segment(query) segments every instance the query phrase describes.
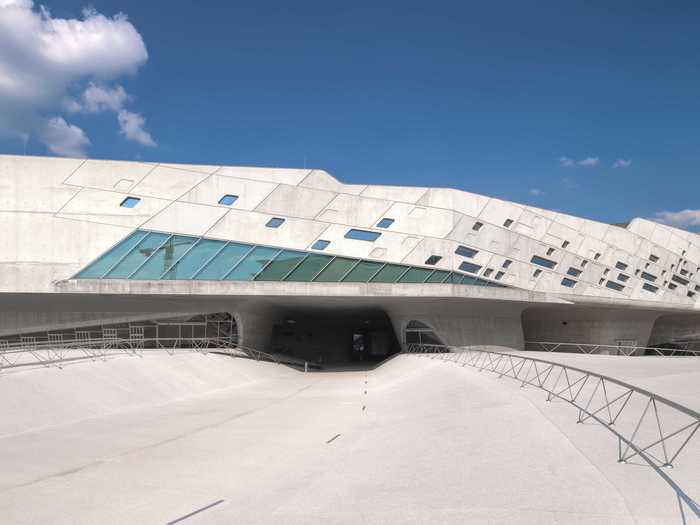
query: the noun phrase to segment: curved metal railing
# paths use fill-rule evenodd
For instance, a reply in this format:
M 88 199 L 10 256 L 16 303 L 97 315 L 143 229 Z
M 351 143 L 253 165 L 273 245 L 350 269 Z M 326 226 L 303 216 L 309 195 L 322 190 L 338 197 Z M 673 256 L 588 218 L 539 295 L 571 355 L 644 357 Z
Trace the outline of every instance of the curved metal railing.
M 672 466 L 700 428 L 700 413 L 657 394 L 605 375 L 547 360 L 515 354 L 467 348 L 432 345 L 407 345 L 407 353 L 420 354 L 495 373 L 500 377 L 509 377 L 520 382 L 522 387 L 534 386 L 547 392 L 547 401 L 558 399 L 569 403 L 578 410 L 577 424 L 591 419 L 604 427 L 618 438 L 618 462 L 626 463 L 636 457 L 640 458 L 648 465 L 669 485 L 676 495 L 684 522 L 685 518 L 684 506 L 700 519 L 700 507 L 663 469 Z
M 581 353 L 586 354 L 602 354 L 628 356 L 641 356 L 645 355 L 664 356 L 700 356 L 700 350 L 696 350 L 687 348 L 671 348 L 651 347 L 624 345 L 611 345 L 565 342 L 557 342 L 525 341 L 525 350 L 553 352 Z

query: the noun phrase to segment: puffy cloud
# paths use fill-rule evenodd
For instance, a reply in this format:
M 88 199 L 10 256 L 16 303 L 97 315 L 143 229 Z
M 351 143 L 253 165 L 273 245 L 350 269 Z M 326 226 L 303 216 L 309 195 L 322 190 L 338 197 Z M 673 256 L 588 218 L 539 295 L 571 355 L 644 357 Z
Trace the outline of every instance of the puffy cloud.
M 618 159 L 613 162 L 613 163 L 611 167 L 612 169 L 627 168 L 631 165 L 632 161 L 630 160 L 622 159 Z
M 696 227 L 700 226 L 700 209 L 698 210 L 685 209 L 680 211 L 675 212 L 667 211 L 657 212 L 654 219 L 659 222 L 669 225 L 684 228 Z
M 152 147 L 156 146 L 156 143 L 148 132 L 144 130 L 145 118 L 139 114 L 124 110 L 120 110 L 118 114 L 118 119 L 120 127 L 120 133 L 124 135 L 127 139 L 137 142 L 143 145 Z
M 560 157 L 559 162 L 560 167 L 572 167 L 575 165 L 575 161 L 572 159 L 565 156 L 561 156 L 563 157 Z
M 597 166 L 599 163 L 599 157 L 588 157 L 584 159 L 579 161 L 578 164 L 579 166 L 590 167 Z
M 90 143 L 90 141 L 82 130 L 78 126 L 68 124 L 62 117 L 55 117 L 43 121 L 41 127 L 38 131 L 38 135 L 47 146 L 49 150 L 57 155 L 75 157 L 84 157 L 86 148 Z
M 35 136 L 44 142 L 51 151 L 58 154 L 73 154 L 77 151 L 83 152 L 89 141 L 80 128 L 69 124 L 58 113 L 74 111 L 97 113 L 107 110 L 118 112 L 129 99 L 121 86 L 112 88 L 104 87 L 120 76 L 135 73 L 149 58 L 141 35 L 122 13 L 109 18 L 92 9 L 85 9 L 80 19 L 54 18 L 48 9 L 42 6 L 37 8 L 31 0 L 0 0 L 0 133 L 17 137 Z M 70 93 L 85 89 L 77 101 Z M 57 134 L 71 141 L 56 141 Z

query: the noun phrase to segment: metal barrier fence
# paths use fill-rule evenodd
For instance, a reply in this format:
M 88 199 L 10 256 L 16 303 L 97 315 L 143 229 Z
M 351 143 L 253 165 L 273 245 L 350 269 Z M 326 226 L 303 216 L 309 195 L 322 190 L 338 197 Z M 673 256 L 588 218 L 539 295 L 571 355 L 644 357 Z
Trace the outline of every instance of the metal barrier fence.
M 669 348 L 617 345 L 590 344 L 582 343 L 526 341 L 524 349 L 532 351 L 561 352 L 591 354 L 600 354 L 630 356 L 654 355 L 663 356 L 700 356 L 700 350 L 696 350 L 687 348 Z
M 578 410 L 577 424 L 591 420 L 603 426 L 618 438 L 618 463 L 634 463 L 634 458 L 640 458 L 656 472 L 675 492 L 684 524 L 686 507 L 700 519 L 700 506 L 667 474 L 666 469 L 674 465 L 700 427 L 700 413 L 656 394 L 610 377 L 567 365 L 521 355 L 466 348 L 416 344 L 407 346 L 407 352 L 421 355 L 496 373 L 499 378 L 509 377 L 520 382 L 520 387 L 533 386 L 541 389 L 547 393 L 547 401 L 558 399 L 569 403 Z
M 63 363 L 85 359 L 104 360 L 108 357 L 121 354 L 141 356 L 145 353 L 164 351 L 169 354 L 182 351 L 206 353 L 212 352 L 280 363 L 283 362 L 279 357 L 254 349 L 237 344 L 232 338 L 194 338 L 152 339 L 144 338 L 142 333 L 133 332 L 128 339 L 117 337 L 116 330 L 112 333 L 109 329 L 104 329 L 102 338 L 91 338 L 88 333 L 76 332 L 76 339 L 67 341 L 57 338 L 49 338 L 45 341 L 37 341 L 35 337 L 22 337 L 20 341 L 15 343 L 0 340 L 0 373 L 4 370 L 29 366 L 62 367 Z

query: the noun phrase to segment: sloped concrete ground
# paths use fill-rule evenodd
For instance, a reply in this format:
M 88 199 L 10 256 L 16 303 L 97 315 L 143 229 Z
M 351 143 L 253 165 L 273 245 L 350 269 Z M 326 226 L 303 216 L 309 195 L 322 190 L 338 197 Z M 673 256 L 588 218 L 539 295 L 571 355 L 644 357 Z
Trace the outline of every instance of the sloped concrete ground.
M 177 354 L 77 363 L 62 369 L 33 369 L 0 376 L 0 514 L 3 523 L 175 523 L 196 524 L 486 523 L 580 524 L 679 523 L 679 513 L 667 488 L 650 469 L 616 463 L 616 443 L 604 429 L 591 425 L 576 425 L 573 410 L 563 403 L 545 403 L 541 390 L 518 388 L 517 383 L 437 360 L 402 355 L 370 372 L 302 373 L 277 365 L 214 355 Z

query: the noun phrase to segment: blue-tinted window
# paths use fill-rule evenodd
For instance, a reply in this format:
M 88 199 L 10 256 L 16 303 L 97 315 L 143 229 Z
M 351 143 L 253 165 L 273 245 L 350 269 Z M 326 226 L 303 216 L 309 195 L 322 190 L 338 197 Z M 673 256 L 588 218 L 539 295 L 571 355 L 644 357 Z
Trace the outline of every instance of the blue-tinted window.
M 460 264 L 459 269 L 462 271 L 470 273 L 478 273 L 482 267 L 478 265 L 471 263 L 465 261 Z
M 573 277 L 577 277 L 583 272 L 577 268 L 571 267 L 567 270 L 567 274 L 573 276 Z
M 608 280 L 606 283 L 606 287 L 607 287 L 616 291 L 622 291 L 624 288 L 624 286 L 620 284 L 613 281 Z
M 506 259 L 502 264 L 502 268 L 509 268 L 512 263 L 512 260 L 510 260 Z
M 254 248 L 250 245 L 238 243 L 228 243 L 223 250 L 219 251 L 206 265 L 201 271 L 193 277 L 198 280 L 220 280 L 241 260 L 244 255 Z
M 377 232 L 355 229 L 351 229 L 347 231 L 344 237 L 350 239 L 366 241 L 373 242 L 381 236 L 381 233 Z
M 456 254 L 462 256 L 470 258 L 473 258 L 477 253 L 478 255 L 478 250 L 476 250 L 460 245 L 455 251 Z
M 120 204 L 121 207 L 129 208 L 133 208 L 139 203 L 141 199 L 136 197 L 129 196 L 124 199 Z
M 629 278 L 629 276 L 625 274 L 620 273 L 618 276 L 618 280 L 622 282 L 626 282 Z
M 227 194 L 222 196 L 220 200 L 217 202 L 220 204 L 229 206 L 233 204 L 237 201 L 238 197 L 237 195 Z
M 378 222 L 377 227 L 382 228 L 388 228 L 394 223 L 394 219 L 390 218 L 383 218 Z
M 136 271 L 130 278 L 138 280 L 157 280 L 179 260 L 192 246 L 196 242 L 197 238 L 193 237 L 174 235 L 167 240 L 150 258 L 147 262 Z
M 223 241 L 201 239 L 179 262 L 162 277 L 162 279 L 173 280 L 180 280 L 193 278 L 196 272 L 202 268 L 210 259 L 224 247 L 226 243 Z
M 330 243 L 330 241 L 326 240 L 319 239 L 313 244 L 311 248 L 315 250 L 324 250 Z
M 98 259 L 89 266 L 76 275 L 77 278 L 90 279 L 95 279 L 100 278 L 108 271 L 124 256 L 146 236 L 148 232 L 140 231 L 136 231 Z
M 495 277 L 496 280 L 501 280 L 502 278 L 505 274 L 506 273 L 502 271 L 498 271 Z
M 229 280 L 250 281 L 282 251 L 275 248 L 264 247 L 258 246 L 241 260 L 236 266 L 224 279 Z
M 576 285 L 576 281 L 573 280 L 568 278 L 563 278 L 561 282 L 561 285 L 567 287 L 572 288 Z
M 269 220 L 266 224 L 267 227 L 272 228 L 277 228 L 281 226 L 285 221 L 285 219 L 277 217 L 274 217 Z
M 442 258 L 441 256 L 435 255 L 431 255 L 425 262 L 426 265 L 434 265 L 438 263 Z
M 111 279 L 123 279 L 127 278 L 145 262 L 170 236 L 165 234 L 151 232 L 114 267 L 105 277 Z
M 553 261 L 536 255 L 531 258 L 531 262 L 538 265 L 551 269 L 555 267 L 557 263 Z
M 620 261 L 618 261 L 615 266 L 618 269 L 623 271 L 627 269 L 628 265 Z
M 643 285 L 643 289 L 652 293 L 656 293 L 658 291 L 658 287 L 655 286 L 648 283 L 644 283 Z

